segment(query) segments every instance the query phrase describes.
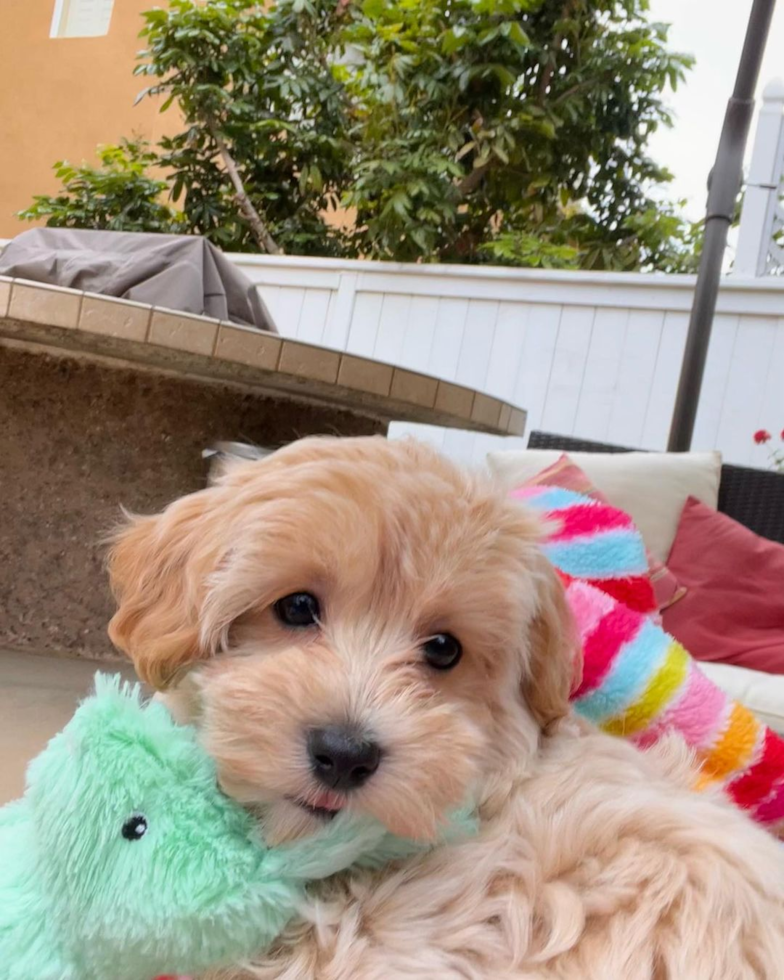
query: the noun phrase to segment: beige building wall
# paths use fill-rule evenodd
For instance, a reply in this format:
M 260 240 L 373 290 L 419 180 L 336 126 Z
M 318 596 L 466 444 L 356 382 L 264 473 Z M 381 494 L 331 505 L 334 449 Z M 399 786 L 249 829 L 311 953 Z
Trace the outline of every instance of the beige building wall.
M 114 0 L 108 32 L 104 37 L 49 37 L 56 0 L 1 0 L 0 5 L 0 238 L 12 237 L 31 225 L 14 217 L 14 213 L 30 204 L 34 194 L 54 192 L 59 187 L 51 169 L 55 161 L 67 158 L 71 163 L 94 162 L 96 145 L 116 142 L 123 136 L 139 134 L 153 140 L 160 138 L 167 117 L 160 115 L 154 101 L 146 99 L 134 107 L 133 102 L 146 80 L 132 75 L 136 54 L 143 46 L 138 34 L 142 27 L 141 11 L 161 4 L 163 0 Z

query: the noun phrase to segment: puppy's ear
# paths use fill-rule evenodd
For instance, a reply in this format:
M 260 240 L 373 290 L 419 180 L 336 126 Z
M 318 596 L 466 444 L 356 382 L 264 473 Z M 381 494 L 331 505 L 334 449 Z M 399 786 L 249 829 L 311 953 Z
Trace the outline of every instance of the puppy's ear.
M 109 625 L 109 635 L 113 643 L 131 658 L 141 679 L 157 690 L 163 690 L 181 668 L 208 655 L 200 640 L 198 610 L 212 561 L 210 523 L 207 517 L 207 490 L 177 501 L 161 514 L 150 517 L 134 517 L 115 535 L 109 555 L 109 575 L 118 608 Z
M 582 670 L 582 657 L 575 623 L 566 598 L 565 590 L 553 566 L 541 555 L 537 578 L 539 583 L 537 610 L 529 628 L 529 660 L 523 683 L 523 695 L 532 713 L 543 729 L 568 714 L 570 693 L 579 684 Z

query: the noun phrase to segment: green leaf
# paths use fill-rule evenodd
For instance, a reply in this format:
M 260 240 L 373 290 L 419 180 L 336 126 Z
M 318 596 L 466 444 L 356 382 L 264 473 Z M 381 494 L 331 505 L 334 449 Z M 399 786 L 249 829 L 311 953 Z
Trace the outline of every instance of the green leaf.
M 523 29 L 519 22 L 515 21 L 509 23 L 508 36 L 510 40 L 521 48 L 526 48 L 531 45 L 531 41 L 529 37 Z
M 135 98 L 133 104 L 134 107 L 139 104 L 142 100 L 150 94 L 151 88 L 147 87 L 139 92 Z
M 424 229 L 416 227 L 411 230 L 411 237 L 423 252 L 427 252 L 430 246 L 429 245 L 428 237 Z
M 510 70 L 502 64 L 495 64 L 491 66 L 491 70 L 501 84 L 506 89 L 510 88 L 516 82 L 516 75 Z
M 171 191 L 171 198 L 175 203 L 180 199 L 184 186 L 184 177 L 180 173 L 176 178 Z
M 365 16 L 372 20 L 376 20 L 380 19 L 387 9 L 387 4 L 386 0 L 363 0 L 362 7 L 362 11 Z
M 472 35 L 465 27 L 457 26 L 445 31 L 441 37 L 441 49 L 445 55 L 450 55 L 455 53 L 472 41 Z
M 479 33 L 477 40 L 480 46 L 485 46 L 498 38 L 501 33 L 501 25 L 487 28 Z

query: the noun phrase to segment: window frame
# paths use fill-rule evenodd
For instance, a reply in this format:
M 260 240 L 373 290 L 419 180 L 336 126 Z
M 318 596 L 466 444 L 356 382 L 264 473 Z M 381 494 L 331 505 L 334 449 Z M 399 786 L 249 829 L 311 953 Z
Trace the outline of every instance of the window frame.
M 68 39 L 102 37 L 106 37 L 109 33 L 116 0 L 104 0 L 109 6 L 109 14 L 105 26 L 91 33 L 65 33 L 70 19 L 73 13 L 77 11 L 80 4 L 84 0 L 54 0 L 54 4 L 49 34 L 50 39 Z

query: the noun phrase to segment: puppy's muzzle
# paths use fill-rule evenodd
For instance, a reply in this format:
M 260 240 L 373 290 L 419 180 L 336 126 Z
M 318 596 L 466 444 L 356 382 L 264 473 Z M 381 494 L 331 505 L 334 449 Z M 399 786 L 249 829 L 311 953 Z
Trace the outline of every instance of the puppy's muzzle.
M 312 771 L 317 780 L 328 789 L 340 792 L 347 792 L 357 789 L 368 781 L 378 769 L 382 754 L 379 744 L 366 734 L 350 726 L 332 725 L 312 730 L 308 733 L 307 746 Z

